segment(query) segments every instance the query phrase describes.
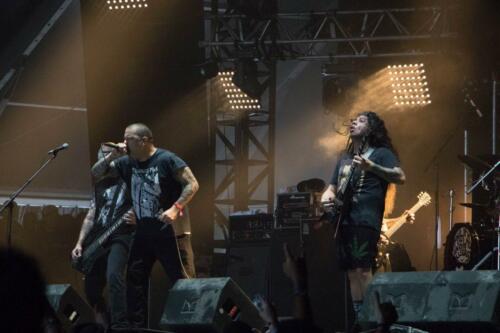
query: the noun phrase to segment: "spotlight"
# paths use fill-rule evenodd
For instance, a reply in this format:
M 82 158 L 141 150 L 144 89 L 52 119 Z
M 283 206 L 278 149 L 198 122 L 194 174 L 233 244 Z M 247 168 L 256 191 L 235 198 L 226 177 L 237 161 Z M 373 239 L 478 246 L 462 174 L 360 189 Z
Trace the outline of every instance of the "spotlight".
M 253 98 L 259 98 L 265 89 L 265 86 L 258 81 L 258 74 L 257 63 L 251 59 L 243 59 L 237 63 L 236 70 L 232 76 L 232 82 L 244 92 L 244 93 Z
M 386 72 L 388 76 L 388 82 L 401 82 L 394 85 L 394 83 L 390 84 L 391 89 L 394 97 L 393 99 L 394 105 L 407 105 L 413 107 L 421 106 L 429 104 L 430 98 L 429 89 L 427 88 L 428 84 L 423 63 L 415 63 L 413 64 L 404 64 L 390 65 L 386 68 L 395 68 L 398 70 L 393 70 Z M 404 102 L 399 102 L 400 100 L 404 100 Z M 396 91 L 394 87 L 398 87 Z M 403 87 L 402 91 L 399 87 Z
M 223 96 L 224 96 L 224 100 L 228 108 L 230 107 L 231 110 L 260 110 L 259 99 L 251 99 L 247 94 L 243 92 L 234 85 L 233 81 L 234 71 L 221 71 L 217 70 L 213 72 L 217 73 L 217 80 L 214 81 L 219 84 L 223 87 L 224 91 Z
M 109 10 L 119 10 L 117 9 L 129 10 L 137 8 L 147 8 L 148 6 L 148 2 L 146 2 L 150 0 L 143 0 L 142 4 L 139 4 L 140 0 L 116 0 L 110 1 L 112 0 L 107 0 L 106 3 L 111 6 L 107 6 Z M 115 4 L 115 6 L 114 7 L 110 5 L 111 3 Z M 134 3 L 138 3 L 137 5 Z M 116 5 L 117 4 L 121 4 L 120 5 Z

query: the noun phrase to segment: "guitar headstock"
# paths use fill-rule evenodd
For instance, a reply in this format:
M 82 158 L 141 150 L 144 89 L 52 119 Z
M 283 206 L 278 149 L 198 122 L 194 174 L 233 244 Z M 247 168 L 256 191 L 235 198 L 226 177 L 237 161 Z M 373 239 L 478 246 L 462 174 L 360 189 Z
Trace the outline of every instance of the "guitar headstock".
M 429 205 L 431 202 L 431 197 L 428 193 L 423 191 L 418 194 L 418 201 L 420 205 L 425 206 Z

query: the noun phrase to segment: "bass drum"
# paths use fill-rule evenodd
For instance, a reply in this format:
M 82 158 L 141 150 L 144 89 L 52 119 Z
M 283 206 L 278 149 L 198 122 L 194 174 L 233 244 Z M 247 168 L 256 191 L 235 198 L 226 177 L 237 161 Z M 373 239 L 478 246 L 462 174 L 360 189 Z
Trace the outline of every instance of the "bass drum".
M 446 239 L 445 249 L 444 268 L 446 270 L 470 270 L 478 263 L 485 254 L 495 246 L 494 241 L 494 230 L 493 233 L 486 230 L 480 230 L 471 224 L 469 223 L 456 223 L 451 230 Z M 492 268 L 495 256 L 493 256 L 482 265 L 480 269 L 490 269 Z

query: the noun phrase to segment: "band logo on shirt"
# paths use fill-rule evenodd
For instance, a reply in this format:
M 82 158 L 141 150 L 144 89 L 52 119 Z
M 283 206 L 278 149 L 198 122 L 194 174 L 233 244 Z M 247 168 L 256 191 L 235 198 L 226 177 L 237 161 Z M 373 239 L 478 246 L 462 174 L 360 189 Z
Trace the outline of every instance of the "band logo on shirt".
M 134 211 L 139 219 L 146 218 L 152 218 L 156 216 L 160 209 L 159 199 L 161 195 L 161 189 L 159 179 L 159 170 L 157 166 L 145 169 L 132 168 L 131 187 L 131 191 L 134 207 Z

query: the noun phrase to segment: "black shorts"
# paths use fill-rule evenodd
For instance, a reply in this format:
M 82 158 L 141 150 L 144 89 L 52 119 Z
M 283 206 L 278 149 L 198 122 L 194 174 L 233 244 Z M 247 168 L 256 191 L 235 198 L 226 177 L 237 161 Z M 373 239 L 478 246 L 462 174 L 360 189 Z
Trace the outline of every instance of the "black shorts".
M 347 270 L 358 268 L 371 268 L 374 266 L 377 253 L 377 245 L 381 232 L 369 227 L 341 225 L 339 237 L 337 244 L 338 246 L 337 251 L 341 268 Z

